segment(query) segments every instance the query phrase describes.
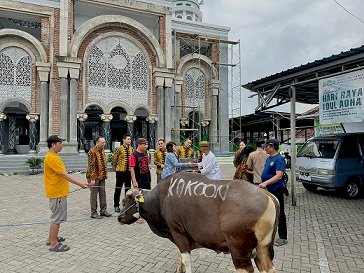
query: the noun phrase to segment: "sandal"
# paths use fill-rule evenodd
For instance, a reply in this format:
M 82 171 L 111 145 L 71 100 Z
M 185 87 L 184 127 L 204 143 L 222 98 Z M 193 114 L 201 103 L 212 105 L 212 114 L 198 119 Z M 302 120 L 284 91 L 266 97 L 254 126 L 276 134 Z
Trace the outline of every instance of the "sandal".
M 57 241 L 60 242 L 66 241 L 65 240 L 65 238 L 61 237 L 57 237 Z M 46 246 L 50 246 L 50 242 L 46 242 Z
M 70 248 L 70 247 L 66 245 L 61 244 L 63 243 L 59 243 L 53 248 L 49 248 L 49 251 L 58 252 L 65 252 L 71 249 Z

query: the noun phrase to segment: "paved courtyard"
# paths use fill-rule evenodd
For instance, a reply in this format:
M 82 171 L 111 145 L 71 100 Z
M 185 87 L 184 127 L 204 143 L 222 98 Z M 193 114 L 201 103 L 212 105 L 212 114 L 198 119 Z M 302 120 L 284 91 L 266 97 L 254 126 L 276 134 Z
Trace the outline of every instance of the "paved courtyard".
M 66 242 L 72 249 L 65 253 L 52 253 L 45 245 L 49 226 L 48 221 L 49 217 L 48 200 L 44 197 L 43 176 L 39 175 L 30 175 L 0 176 L 1 193 L 0 220 L 0 272 L 139 272 L 143 273 L 152 272 L 156 273 L 175 272 L 177 257 L 177 249 L 172 243 L 153 234 L 147 224 L 120 225 L 117 221 L 115 212 L 112 217 L 99 220 L 91 219 L 89 208 L 89 190 L 80 190 L 70 194 L 68 200 L 68 222 L 61 225 L 60 235 L 66 237 Z M 322 191 L 316 194 L 307 192 L 298 184 L 296 194 L 298 206 L 292 207 L 288 198 L 286 204 L 289 244 L 275 249 L 275 265 L 278 272 L 295 273 L 313 273 L 364 272 L 364 199 L 352 200 L 343 199 L 334 192 Z M 227 272 L 235 272 L 229 255 L 217 254 L 210 250 L 201 249 L 192 251 L 193 273 Z M 113 187 L 115 183 L 115 173 L 110 173 L 108 181 L 107 198 L 110 212 L 112 211 Z M 222 166 L 224 179 L 233 177 L 233 168 L 231 164 Z M 77 177 L 83 178 L 85 174 L 76 174 Z M 77 189 L 72 184 L 72 190 Z

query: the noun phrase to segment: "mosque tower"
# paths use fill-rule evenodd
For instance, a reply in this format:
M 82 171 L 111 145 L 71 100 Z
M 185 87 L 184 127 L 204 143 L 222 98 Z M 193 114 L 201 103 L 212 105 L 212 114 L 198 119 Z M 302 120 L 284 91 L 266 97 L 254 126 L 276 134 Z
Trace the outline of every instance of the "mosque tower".
M 189 21 L 194 21 L 201 22 L 202 20 L 202 13 L 199 7 L 203 4 L 203 0 L 170 0 L 171 3 L 172 1 L 172 7 L 173 17 L 175 18 L 184 20 Z

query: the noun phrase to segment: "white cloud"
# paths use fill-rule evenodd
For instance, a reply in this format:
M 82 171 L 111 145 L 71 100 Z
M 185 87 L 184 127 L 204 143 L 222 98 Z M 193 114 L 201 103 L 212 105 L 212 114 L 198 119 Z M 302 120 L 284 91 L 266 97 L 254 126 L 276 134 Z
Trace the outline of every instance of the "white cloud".
M 230 40 L 240 40 L 241 46 L 242 84 L 267 76 L 310 62 L 361 46 L 364 42 L 364 24 L 346 12 L 331 0 L 219 0 L 205 0 L 205 4 L 201 8 L 204 15 L 204 22 L 231 27 Z M 346 8 L 354 14 L 364 20 L 364 5 L 362 0 L 337 0 Z M 257 104 L 249 103 L 252 110 Z

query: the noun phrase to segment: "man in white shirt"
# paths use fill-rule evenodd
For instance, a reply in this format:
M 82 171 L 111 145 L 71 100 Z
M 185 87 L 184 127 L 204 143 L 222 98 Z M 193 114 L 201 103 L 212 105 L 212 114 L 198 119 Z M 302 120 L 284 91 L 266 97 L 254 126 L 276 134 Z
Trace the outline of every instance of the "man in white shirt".
M 198 165 L 199 170 L 197 171 L 199 172 L 207 177 L 207 178 L 216 180 L 221 179 L 221 175 L 219 166 L 217 165 L 217 161 L 215 156 L 209 149 L 209 142 L 205 141 L 201 141 L 200 144 L 200 150 L 203 154 L 202 156 L 202 160 Z

